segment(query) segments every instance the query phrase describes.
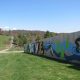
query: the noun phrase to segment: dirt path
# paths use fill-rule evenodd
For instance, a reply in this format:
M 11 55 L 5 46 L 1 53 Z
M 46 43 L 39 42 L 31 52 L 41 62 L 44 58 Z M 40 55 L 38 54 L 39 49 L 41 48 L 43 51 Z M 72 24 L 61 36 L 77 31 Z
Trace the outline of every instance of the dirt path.
M 10 45 L 7 49 L 1 50 L 0 53 L 13 53 L 24 52 L 22 51 L 8 51 L 12 48 L 13 44 L 13 35 L 11 38 Z
M 0 54 L 7 53 L 23 53 L 25 51 L 0 51 Z

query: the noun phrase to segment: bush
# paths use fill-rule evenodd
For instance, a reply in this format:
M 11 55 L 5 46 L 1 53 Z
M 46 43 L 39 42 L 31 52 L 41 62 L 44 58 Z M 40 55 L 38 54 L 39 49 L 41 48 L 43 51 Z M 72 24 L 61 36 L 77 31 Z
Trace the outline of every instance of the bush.
M 26 45 L 27 41 L 27 36 L 20 34 L 19 35 L 14 37 L 13 43 L 16 45 L 20 46 L 24 46 L 25 43 Z

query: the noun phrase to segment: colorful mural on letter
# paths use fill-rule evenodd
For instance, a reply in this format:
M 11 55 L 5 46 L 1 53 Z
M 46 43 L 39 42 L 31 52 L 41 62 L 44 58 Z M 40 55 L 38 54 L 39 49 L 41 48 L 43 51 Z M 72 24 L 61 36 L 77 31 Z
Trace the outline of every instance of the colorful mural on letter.
M 25 44 L 24 48 L 24 52 L 35 54 L 40 55 L 42 55 L 53 58 L 64 60 L 71 62 L 76 62 L 80 63 L 80 37 L 78 37 L 72 41 L 69 40 L 69 38 L 64 39 L 64 37 L 61 41 L 59 38 L 54 39 L 53 37 L 50 41 L 50 39 L 43 40 L 45 41 L 31 43 L 27 44 Z

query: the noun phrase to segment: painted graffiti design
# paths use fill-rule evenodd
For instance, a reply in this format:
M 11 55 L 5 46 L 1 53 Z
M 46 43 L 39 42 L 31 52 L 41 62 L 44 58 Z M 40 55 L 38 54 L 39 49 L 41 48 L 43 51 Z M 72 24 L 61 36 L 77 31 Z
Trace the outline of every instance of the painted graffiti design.
M 69 42 L 68 38 L 67 40 L 64 40 L 61 42 L 58 40 L 54 42 L 55 41 L 52 42 L 48 41 L 46 42 L 44 41 L 32 43 L 26 44 L 24 47 L 24 52 L 26 52 L 39 55 L 43 55 L 49 57 L 63 60 L 70 61 L 70 62 L 74 60 L 77 61 L 79 61 L 80 63 L 80 53 L 79 55 L 80 51 L 80 38 L 77 38 L 74 42 L 74 43 Z
M 80 53 L 80 37 L 75 40 L 76 47 L 76 51 Z

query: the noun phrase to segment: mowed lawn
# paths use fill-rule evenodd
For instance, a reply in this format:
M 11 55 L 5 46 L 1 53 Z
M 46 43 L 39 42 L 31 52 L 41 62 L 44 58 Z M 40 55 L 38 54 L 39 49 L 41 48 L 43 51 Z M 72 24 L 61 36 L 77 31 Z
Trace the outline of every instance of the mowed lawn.
M 51 60 L 44 58 L 28 54 L 22 53 L 2 53 L 4 54 L 0 54 L 0 80 L 80 80 L 80 69 L 73 66 L 73 65 L 61 63 L 53 60 Z
M 0 50 L 4 49 L 9 45 L 10 37 L 11 36 L 8 36 L 0 35 Z

